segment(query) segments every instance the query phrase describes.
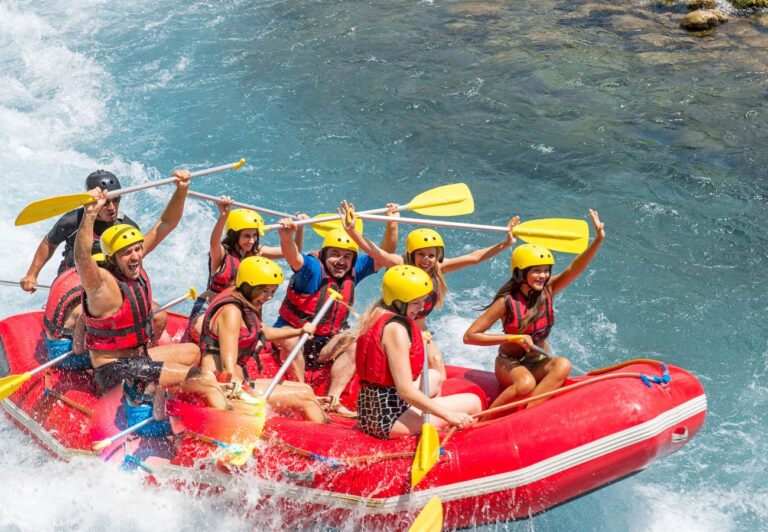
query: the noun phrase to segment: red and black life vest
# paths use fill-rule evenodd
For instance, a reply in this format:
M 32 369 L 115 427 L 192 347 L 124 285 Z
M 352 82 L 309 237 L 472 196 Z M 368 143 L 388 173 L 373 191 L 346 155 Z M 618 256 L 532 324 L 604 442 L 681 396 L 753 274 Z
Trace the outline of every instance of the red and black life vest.
M 506 310 L 503 325 L 504 331 L 508 334 L 525 334 L 530 335 L 534 343 L 538 345 L 544 342 L 548 336 L 555 322 L 553 303 L 553 299 L 549 288 L 544 289 L 546 298 L 544 307 L 538 315 L 533 318 L 525 330 L 519 330 L 521 324 L 529 310 L 531 303 L 525 295 L 519 290 L 511 294 L 506 295 L 504 300 Z
M 230 286 L 234 284 L 241 259 L 237 252 L 229 249 L 225 246 L 225 252 L 222 264 L 215 273 L 209 275 L 208 285 L 208 289 L 214 292 L 219 293 Z M 209 273 L 211 268 L 211 258 L 209 252 Z
M 219 336 L 211 329 L 211 323 L 219 311 L 226 305 L 233 304 L 239 308 L 246 326 L 240 329 L 238 340 L 238 365 L 245 365 L 249 357 L 254 357 L 261 371 L 261 363 L 258 356 L 260 349 L 266 343 L 263 333 L 261 322 L 256 312 L 241 299 L 233 295 L 234 289 L 229 289 L 214 297 L 207 310 L 203 320 L 200 338 L 200 346 L 202 355 L 220 355 L 219 342 Z
M 87 349 L 100 350 L 118 350 L 131 349 L 146 345 L 152 337 L 152 296 L 151 285 L 147 276 L 142 267 L 139 279 L 135 280 L 126 279 L 116 274 L 112 274 L 117 282 L 122 294 L 122 304 L 116 313 L 111 316 L 103 318 L 95 318 L 89 314 L 87 306 L 87 294 L 83 291 L 83 313 L 85 321 L 85 341 Z
M 424 347 L 422 334 L 414 320 L 386 311 L 374 324 L 371 328 L 358 338 L 356 348 L 356 369 L 362 386 L 389 387 L 395 386 L 388 364 L 387 356 L 382 346 L 382 337 L 385 326 L 395 320 L 405 326 L 412 341 L 409 350 L 409 357 L 412 380 L 414 380 L 421 374 L 425 360 Z
M 43 324 L 46 332 L 54 339 L 72 338 L 73 330 L 64 327 L 67 317 L 74 307 L 81 303 L 82 291 L 80 279 L 75 268 L 67 269 L 55 279 L 51 286 L 43 317 Z
M 311 321 L 329 296 L 327 292 L 328 288 L 332 288 L 341 294 L 343 302 L 335 301 L 318 325 L 315 332 L 315 336 L 332 336 L 344 329 L 348 328 L 347 319 L 349 312 L 347 305 L 351 306 L 354 302 L 355 280 L 354 265 L 342 279 L 337 279 L 329 275 L 324 264 L 319 255 L 319 251 L 314 251 L 308 254 L 318 260 L 321 264 L 322 278 L 320 287 L 315 293 L 307 294 L 296 291 L 294 287 L 297 276 L 293 276 L 288 286 L 285 298 L 278 313 L 282 319 L 293 327 L 301 328 L 304 323 Z

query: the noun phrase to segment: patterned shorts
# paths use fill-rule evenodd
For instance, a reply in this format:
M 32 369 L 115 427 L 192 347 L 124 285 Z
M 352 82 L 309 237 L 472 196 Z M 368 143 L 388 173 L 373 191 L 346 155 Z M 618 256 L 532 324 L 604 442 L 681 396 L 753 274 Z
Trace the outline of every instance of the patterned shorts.
M 360 391 L 357 402 L 358 426 L 365 433 L 381 439 L 389 439 L 389 435 L 395 423 L 410 407 L 399 395 L 395 387 L 377 387 L 362 385 Z

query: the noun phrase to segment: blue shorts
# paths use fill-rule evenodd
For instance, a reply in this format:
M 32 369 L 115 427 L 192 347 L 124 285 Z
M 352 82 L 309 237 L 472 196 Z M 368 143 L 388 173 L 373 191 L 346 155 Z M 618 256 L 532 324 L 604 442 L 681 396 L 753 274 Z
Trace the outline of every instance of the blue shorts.
M 60 369 L 74 371 L 93 369 L 88 352 L 83 354 L 71 354 L 56 364 L 55 366 Z M 46 347 L 48 359 L 50 361 L 72 350 L 72 339 L 66 339 L 52 340 L 46 338 Z

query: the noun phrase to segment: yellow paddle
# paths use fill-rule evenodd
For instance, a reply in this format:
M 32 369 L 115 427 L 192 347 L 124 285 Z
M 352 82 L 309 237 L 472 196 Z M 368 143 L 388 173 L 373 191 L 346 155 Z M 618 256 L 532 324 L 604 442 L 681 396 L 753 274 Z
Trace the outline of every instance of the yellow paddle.
M 400 205 L 398 211 L 410 210 L 419 214 L 430 216 L 456 216 L 474 213 L 474 201 L 469 187 L 463 183 L 458 183 L 438 187 L 422 192 L 405 205 Z M 332 229 L 342 227 L 338 214 L 328 213 L 314 216 L 314 219 L 323 219 L 324 221 L 312 223 L 312 227 L 315 232 L 324 237 L 326 233 Z M 387 207 L 364 211 L 357 214 L 379 214 L 387 212 Z M 362 221 L 358 217 L 355 228 L 362 235 Z
M 540 245 L 555 251 L 578 254 L 582 252 L 587 248 L 589 241 L 589 227 L 586 221 L 574 219 L 554 218 L 528 221 L 520 224 L 513 229 L 513 235 L 527 242 Z M 510 229 L 505 226 L 496 226 L 437 220 L 420 219 L 399 217 L 395 219 L 398 223 L 450 227 L 477 230 L 501 232 L 506 233 Z M 387 222 L 393 221 L 392 217 L 362 213 L 356 213 L 356 216 L 368 220 Z
M 430 422 L 430 414 L 424 410 L 423 415 L 423 422 L 421 436 L 417 446 L 411 470 L 412 482 L 412 486 L 416 486 L 432 468 L 439 458 L 440 442 L 437 430 Z M 427 340 L 424 340 L 424 362 L 422 378 L 422 390 L 425 396 L 429 399 L 429 385 Z
M 466 184 L 458 183 L 434 188 L 415 196 L 409 203 L 399 206 L 398 211 L 410 210 L 423 215 L 434 216 L 456 216 L 474 213 L 474 202 L 471 192 Z M 297 222 L 298 225 L 312 224 L 315 231 L 322 236 L 332 229 L 342 227 L 337 212 L 317 215 L 310 219 Z M 387 207 L 362 212 L 369 214 L 375 214 L 386 213 Z M 271 229 L 277 228 L 279 224 L 273 224 L 264 229 Z M 362 225 L 358 226 L 356 221 L 356 229 L 362 233 Z
M 20 374 L 9 375 L 0 379 L 0 401 L 5 400 L 17 390 L 34 375 L 52 366 L 72 354 L 74 351 L 69 351 L 45 363 L 30 371 Z M 153 310 L 153 312 L 158 312 L 169 308 L 176 305 L 189 298 L 196 299 L 197 293 L 194 288 L 190 288 L 189 292 L 183 296 L 173 300 L 159 308 Z
M 433 496 L 421 511 L 409 529 L 409 532 L 438 532 L 442 531 L 443 525 L 443 508 L 439 496 Z
M 25 225 L 46 219 L 72 210 L 93 202 L 93 198 L 87 193 L 78 193 L 47 198 L 33 202 L 26 206 L 17 217 L 15 222 L 16 226 Z M 166 179 L 116 190 L 108 193 L 106 198 L 112 198 L 122 195 L 175 182 L 176 177 L 171 177 Z M 190 173 L 190 178 L 197 177 L 239 168 L 245 164 L 245 160 L 241 159 L 240 161 Z

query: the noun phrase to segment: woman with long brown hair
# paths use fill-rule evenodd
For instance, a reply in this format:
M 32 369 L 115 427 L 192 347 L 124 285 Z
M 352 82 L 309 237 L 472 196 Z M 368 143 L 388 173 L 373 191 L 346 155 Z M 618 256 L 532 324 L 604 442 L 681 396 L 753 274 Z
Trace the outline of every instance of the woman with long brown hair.
M 483 346 L 498 345 L 498 355 L 495 362 L 495 373 L 503 390 L 490 407 L 495 407 L 511 402 L 515 397 L 530 394 L 535 395 L 560 388 L 571 371 L 571 362 L 563 357 L 550 357 L 531 347 L 536 346 L 549 352 L 547 339 L 554 322 L 554 296 L 576 279 L 586 268 L 592 260 L 605 237 L 604 224 L 600 220 L 597 212 L 590 209 L 590 216 L 596 232 L 596 239 L 561 272 L 552 276 L 553 256 L 547 248 L 531 244 L 519 245 L 513 252 L 511 262 L 512 276 L 496 293 L 492 302 L 467 330 L 464 336 L 464 343 Z M 487 333 L 498 320 L 502 321 L 504 333 Z M 528 407 L 541 403 L 544 399 L 528 403 Z

